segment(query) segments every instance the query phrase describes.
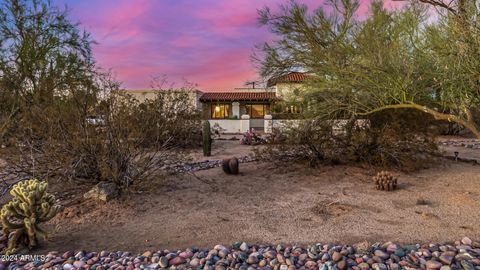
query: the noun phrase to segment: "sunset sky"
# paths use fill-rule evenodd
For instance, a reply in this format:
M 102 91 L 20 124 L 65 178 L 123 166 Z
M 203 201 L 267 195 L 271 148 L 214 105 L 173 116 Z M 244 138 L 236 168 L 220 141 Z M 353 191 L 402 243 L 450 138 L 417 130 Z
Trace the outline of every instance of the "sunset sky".
M 250 60 L 250 56 L 256 44 L 260 44 L 272 38 L 265 27 L 261 28 L 257 23 L 257 10 L 265 6 L 274 8 L 287 0 L 101 0 L 55 0 L 55 4 L 62 6 L 66 4 L 71 11 L 71 19 L 91 33 L 98 44 L 94 46 L 94 54 L 100 66 L 108 69 L 112 69 L 117 79 L 123 83 L 122 87 L 129 89 L 150 89 L 151 76 L 168 75 L 169 81 L 176 82 L 176 86 L 181 86 L 183 78 L 198 85 L 199 89 L 207 91 L 227 90 L 243 86 L 246 81 L 257 79 L 258 75 Z M 321 0 L 303 0 L 310 8 L 316 8 L 325 2 Z M 362 1 L 361 14 L 367 13 L 369 1 Z M 393 5 L 387 1 L 386 6 Z

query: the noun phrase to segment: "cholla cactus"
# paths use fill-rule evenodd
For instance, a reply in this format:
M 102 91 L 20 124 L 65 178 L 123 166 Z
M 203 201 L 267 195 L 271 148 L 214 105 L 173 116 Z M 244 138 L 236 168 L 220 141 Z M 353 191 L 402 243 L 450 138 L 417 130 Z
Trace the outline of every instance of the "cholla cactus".
M 6 254 L 11 253 L 21 246 L 27 247 L 30 249 L 37 245 L 38 236 L 46 238 L 46 232 L 39 228 L 39 224 L 48 221 L 58 213 L 60 206 L 55 204 L 55 198 L 53 195 L 46 193 L 48 183 L 35 180 L 28 180 L 16 184 L 9 193 L 14 197 L 11 201 L 2 207 L 0 214 L 0 219 L 4 232 L 9 238 Z
M 372 179 L 374 180 L 376 189 L 380 190 L 391 191 L 395 190 L 397 186 L 397 179 L 390 173 L 386 171 L 381 171 Z

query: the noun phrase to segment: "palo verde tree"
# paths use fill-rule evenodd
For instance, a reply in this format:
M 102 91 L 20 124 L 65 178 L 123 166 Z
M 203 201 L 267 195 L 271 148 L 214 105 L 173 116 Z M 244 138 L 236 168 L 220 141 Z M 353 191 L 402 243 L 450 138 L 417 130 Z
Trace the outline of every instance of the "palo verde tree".
M 72 102 L 93 103 L 96 98 L 96 69 L 91 50 L 92 40 L 88 33 L 81 31 L 77 25 L 69 20 L 67 10 L 62 10 L 52 5 L 50 1 L 30 0 L 5 0 L 0 3 L 0 138 L 23 119 L 30 118 L 29 112 L 41 112 L 48 108 L 55 110 L 52 106 L 65 101 Z M 76 106 L 84 112 L 88 106 Z
M 96 111 L 100 92 L 118 88 L 118 84 L 96 67 L 91 48 L 93 41 L 88 33 L 81 30 L 78 24 L 72 23 L 68 16 L 68 10 L 58 8 L 47 0 L 0 0 L 0 139 L 3 143 L 7 141 L 18 150 L 18 158 L 12 155 L 10 164 L 18 163 L 23 168 L 16 171 L 28 171 L 29 177 L 36 176 L 43 177 L 64 168 L 52 161 L 57 153 L 70 154 L 81 157 L 90 156 L 89 152 L 95 152 L 91 142 L 92 136 L 96 131 L 85 121 L 90 113 Z M 39 160 L 44 160 L 48 165 L 45 173 L 40 173 Z M 81 149 L 68 146 L 69 142 L 81 142 L 85 147 Z M 63 156 L 56 160 L 69 161 Z
M 329 0 L 331 10 L 327 11 L 322 7 L 310 13 L 306 6 L 293 1 L 281 7 L 279 12 L 273 13 L 268 7 L 259 11 L 260 22 L 278 36 L 277 41 L 261 46 L 261 53 L 253 57 L 259 62 L 261 74 L 266 78 L 300 69 L 310 73 L 304 96 L 309 108 L 308 112 L 318 117 L 337 118 L 365 116 L 388 109 L 412 109 L 422 111 L 438 119 L 457 123 L 467 128 L 480 138 L 478 115 L 480 102 L 480 33 L 478 1 L 458 0 L 444 2 L 435 0 L 405 1 L 405 5 L 399 10 L 386 10 L 382 1 L 372 1 L 369 12 L 364 19 L 360 19 L 363 15 L 358 14 L 359 0 Z

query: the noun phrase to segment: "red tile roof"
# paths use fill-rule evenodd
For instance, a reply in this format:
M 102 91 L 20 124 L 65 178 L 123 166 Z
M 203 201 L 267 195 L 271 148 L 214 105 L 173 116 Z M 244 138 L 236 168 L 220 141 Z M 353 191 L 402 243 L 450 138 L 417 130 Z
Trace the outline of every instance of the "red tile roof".
M 268 79 L 267 87 L 269 87 L 277 84 L 278 83 L 297 83 L 302 82 L 304 81 L 306 77 L 305 73 L 297 72 L 292 72 L 278 77 L 272 78 L 269 81 Z
M 277 99 L 275 93 L 276 92 L 208 92 L 203 94 L 200 98 L 200 102 L 217 101 L 272 101 Z

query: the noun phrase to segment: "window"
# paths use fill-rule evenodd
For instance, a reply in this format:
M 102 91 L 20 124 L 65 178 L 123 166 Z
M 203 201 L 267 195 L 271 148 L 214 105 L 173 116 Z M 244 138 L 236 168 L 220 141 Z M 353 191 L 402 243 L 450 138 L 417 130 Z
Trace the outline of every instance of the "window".
M 249 114 L 251 118 L 264 118 L 265 115 L 269 113 L 270 107 L 270 105 L 268 104 L 250 104 L 245 106 L 247 111 L 247 114 Z
M 285 108 L 285 113 L 294 113 L 292 114 L 298 113 L 296 114 L 301 113 L 301 108 L 299 106 L 295 105 L 287 105 Z
M 229 116 L 230 107 L 229 104 L 212 104 L 211 107 L 211 118 L 214 119 L 221 119 L 228 118 Z

